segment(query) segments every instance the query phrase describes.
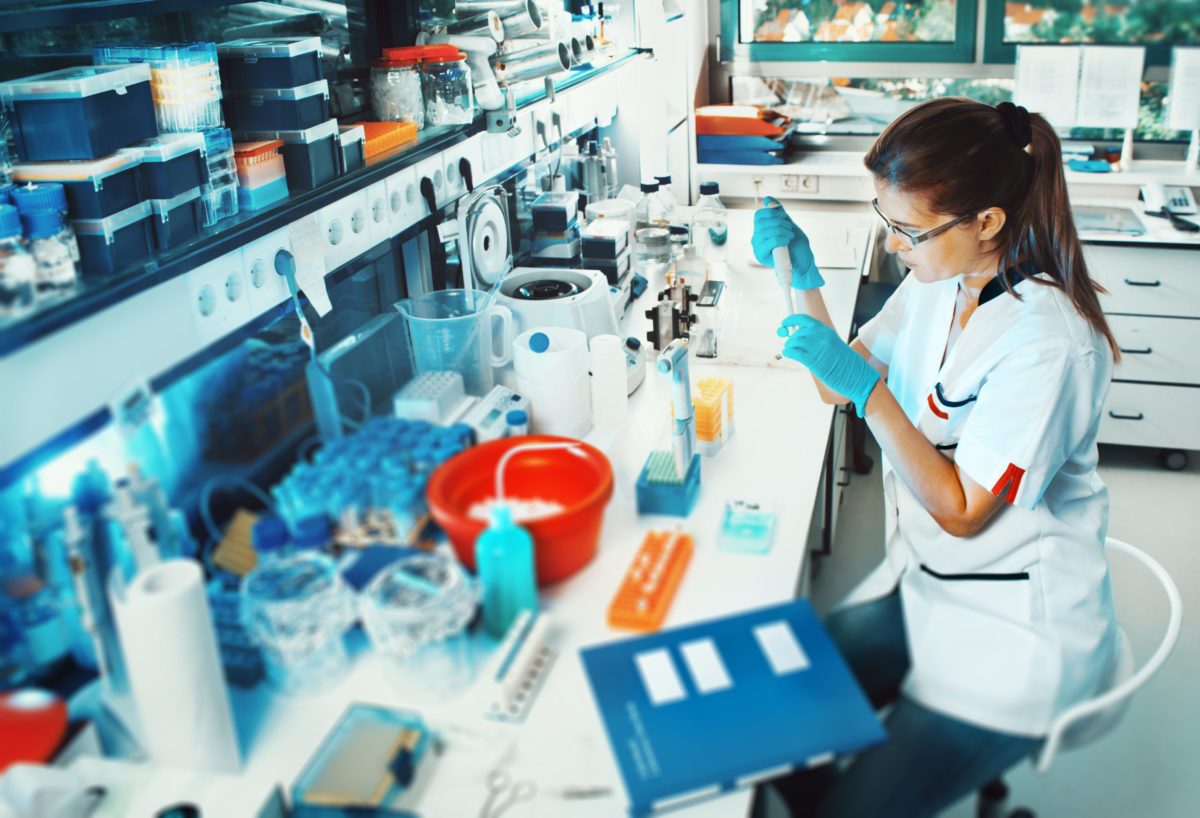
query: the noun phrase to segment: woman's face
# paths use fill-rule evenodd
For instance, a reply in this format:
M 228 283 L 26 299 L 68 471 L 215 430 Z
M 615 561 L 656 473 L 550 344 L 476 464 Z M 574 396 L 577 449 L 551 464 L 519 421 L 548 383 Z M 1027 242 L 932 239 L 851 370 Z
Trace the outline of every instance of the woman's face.
M 996 272 L 995 237 L 1003 223 L 1003 211 L 993 208 L 971 217 L 927 240 L 910 246 L 908 241 L 889 229 L 886 240 L 886 251 L 897 254 L 920 282 L 927 283 L 950 279 L 960 275 L 991 275 Z M 963 214 L 943 214 L 932 212 L 923 194 L 904 192 L 876 178 L 874 182 L 879 210 L 884 217 L 898 228 L 913 236 L 918 236 L 952 222 Z

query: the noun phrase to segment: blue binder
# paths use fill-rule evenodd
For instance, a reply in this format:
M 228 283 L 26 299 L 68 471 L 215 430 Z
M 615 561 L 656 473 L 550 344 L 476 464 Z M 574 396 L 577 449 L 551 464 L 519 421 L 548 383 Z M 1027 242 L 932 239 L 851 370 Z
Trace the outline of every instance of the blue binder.
M 813 766 L 884 741 L 885 733 L 868 702 L 807 601 L 797 601 L 581 650 L 581 659 L 630 799 L 630 813 L 642 815 L 696 801 L 808 766 Z

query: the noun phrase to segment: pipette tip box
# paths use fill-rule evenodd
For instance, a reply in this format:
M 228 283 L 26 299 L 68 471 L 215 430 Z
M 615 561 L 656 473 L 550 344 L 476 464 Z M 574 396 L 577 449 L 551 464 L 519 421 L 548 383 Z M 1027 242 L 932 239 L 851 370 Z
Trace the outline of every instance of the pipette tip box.
M 140 157 L 141 193 L 145 199 L 170 199 L 206 183 L 208 179 L 207 149 L 204 135 L 200 133 L 166 134 L 144 141 L 125 150 Z
M 155 199 L 150 202 L 155 215 L 154 222 L 157 249 L 165 250 L 180 244 L 198 233 L 204 224 L 204 204 L 201 187 L 196 187 L 170 199 Z
M 636 501 L 638 514 L 660 514 L 686 517 L 692 512 L 698 498 L 700 485 L 700 455 L 694 454 L 684 477 L 680 479 L 676 472 L 674 453 L 667 451 L 651 451 L 636 483 Z
M 301 38 L 253 38 L 236 40 L 216 45 L 222 85 L 230 92 L 260 88 L 291 88 L 322 80 L 319 37 Z
M 76 219 L 98 219 L 105 218 L 137 204 L 141 200 L 139 178 L 140 156 L 118 152 L 98 159 L 56 162 L 42 162 L 13 165 L 13 179 L 20 184 L 46 182 L 55 182 L 63 185 L 70 217 Z
M 286 177 L 280 177 L 273 181 L 255 188 L 237 187 L 237 205 L 239 210 L 252 211 L 261 209 L 288 197 L 289 191 Z
M 157 133 L 149 67 L 143 64 L 108 66 L 77 66 L 0 84 L 0 107 L 10 109 L 17 152 L 24 161 L 54 161 L 72 159 L 92 159 L 106 155 Z
M 307 191 L 333 180 L 339 174 L 340 162 L 339 156 L 340 148 L 338 123 L 336 119 L 331 119 L 305 130 L 255 131 L 243 131 L 234 135 L 240 141 L 261 141 L 282 140 L 284 144 L 280 150 L 285 163 L 288 189 L 292 191 Z
M 329 89 L 326 80 L 320 80 L 306 85 L 290 88 L 274 88 L 256 89 L 233 92 L 225 98 L 228 120 L 234 129 L 245 131 L 272 130 L 305 130 L 330 119 Z
M 364 127 L 360 125 L 339 126 L 340 164 L 340 173 L 344 175 L 364 167 L 366 154 L 365 149 L 366 136 Z
M 110 274 L 148 256 L 154 245 L 152 221 L 155 217 L 150 202 L 146 201 L 103 219 L 72 221 L 72 226 L 76 235 L 80 253 L 80 269 L 85 275 Z

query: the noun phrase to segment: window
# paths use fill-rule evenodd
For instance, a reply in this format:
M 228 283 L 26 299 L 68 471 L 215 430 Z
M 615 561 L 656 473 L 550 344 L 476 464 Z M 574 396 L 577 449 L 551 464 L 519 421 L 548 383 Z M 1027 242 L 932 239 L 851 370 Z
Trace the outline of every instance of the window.
M 1015 46 L 1020 43 L 1100 43 L 1112 44 L 1141 43 L 1147 45 L 1147 65 L 1166 65 L 1170 63 L 1170 46 L 1184 44 L 1200 44 L 1200 0 L 1029 0 L 1025 2 L 1010 2 L 1006 0 L 987 0 L 985 46 L 985 62 L 1012 62 L 1015 58 Z
M 874 61 L 969 62 L 974 58 L 976 0 L 722 0 L 721 59 Z

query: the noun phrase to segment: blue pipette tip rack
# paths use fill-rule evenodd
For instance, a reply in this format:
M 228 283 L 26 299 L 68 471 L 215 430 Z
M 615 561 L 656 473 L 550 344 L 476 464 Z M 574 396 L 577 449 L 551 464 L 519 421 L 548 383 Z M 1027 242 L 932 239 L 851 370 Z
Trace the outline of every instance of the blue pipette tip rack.
M 700 456 L 695 453 L 683 479 L 679 479 L 675 469 L 673 452 L 658 450 L 650 453 L 636 483 L 636 501 L 638 514 L 660 514 L 685 517 L 691 513 L 697 501 L 700 487 Z

